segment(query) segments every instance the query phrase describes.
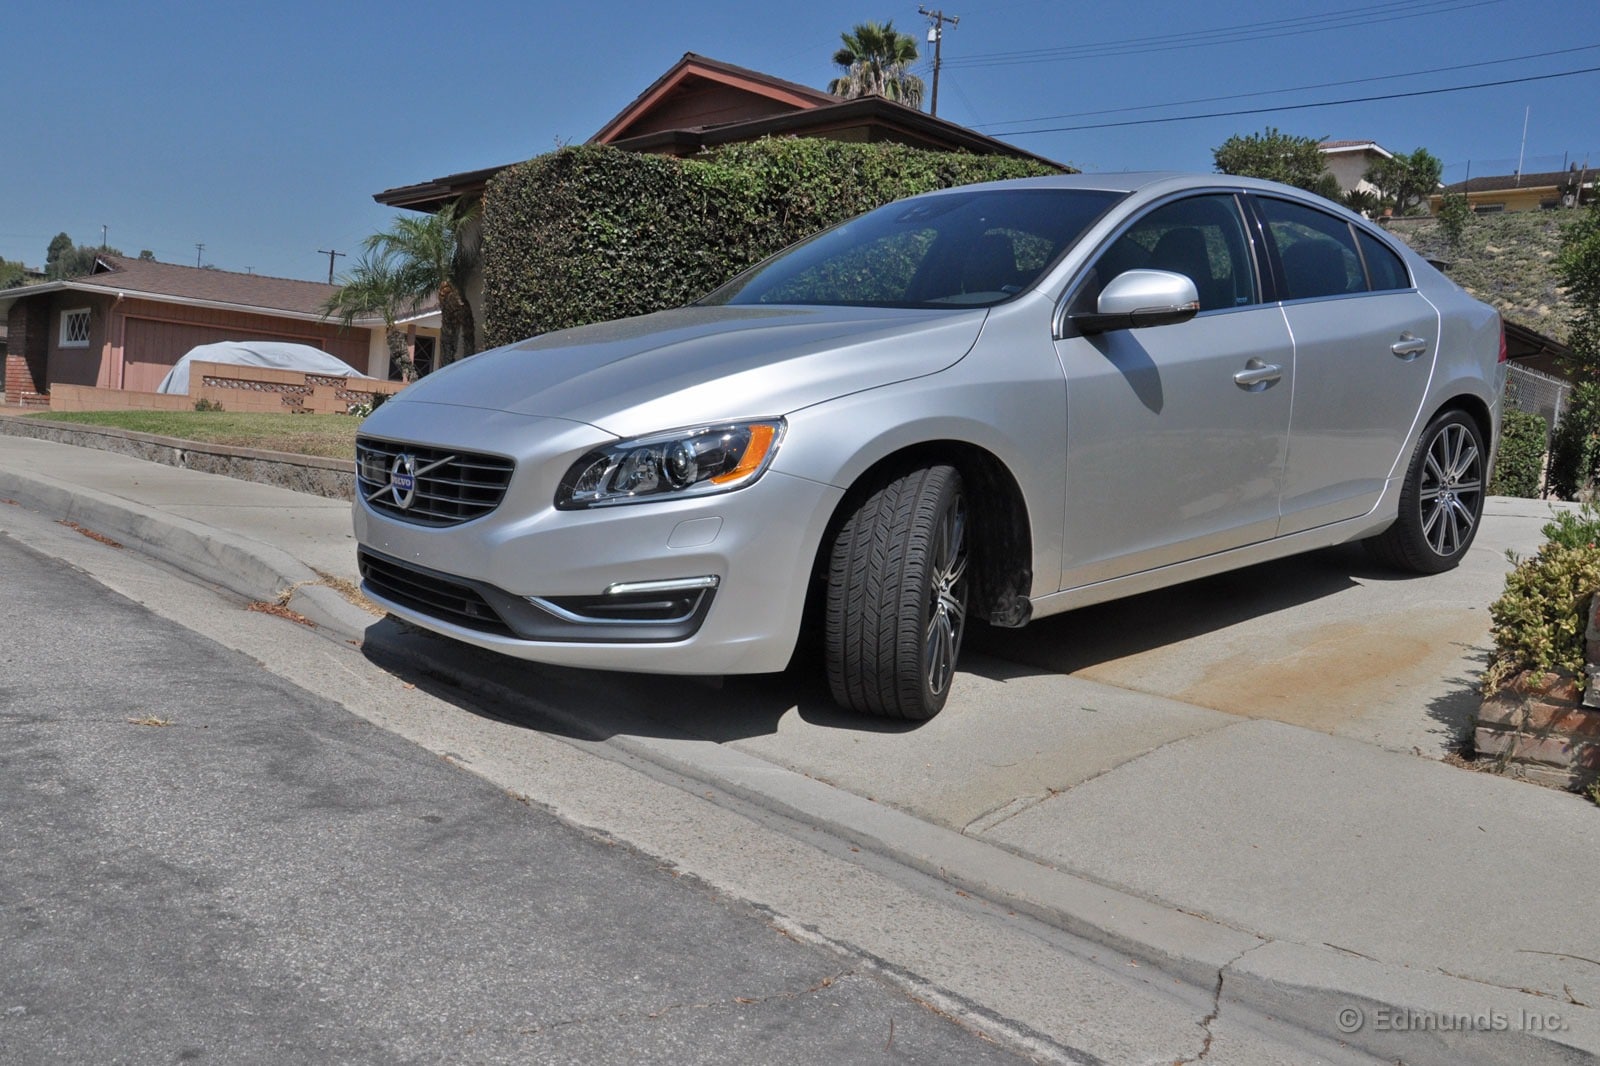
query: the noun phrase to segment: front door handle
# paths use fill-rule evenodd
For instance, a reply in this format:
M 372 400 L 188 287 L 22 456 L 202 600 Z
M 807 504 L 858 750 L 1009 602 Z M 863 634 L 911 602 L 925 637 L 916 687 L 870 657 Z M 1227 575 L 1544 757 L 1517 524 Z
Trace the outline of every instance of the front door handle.
M 1408 331 L 1401 334 L 1401 339 L 1391 346 L 1391 350 L 1394 355 L 1405 361 L 1412 361 L 1426 351 L 1430 342 L 1425 338 L 1419 338 Z
M 1246 368 L 1235 373 L 1232 378 L 1236 384 L 1247 391 L 1259 392 L 1280 380 L 1283 372 L 1280 365 L 1266 363 L 1258 358 L 1252 358 L 1246 363 Z

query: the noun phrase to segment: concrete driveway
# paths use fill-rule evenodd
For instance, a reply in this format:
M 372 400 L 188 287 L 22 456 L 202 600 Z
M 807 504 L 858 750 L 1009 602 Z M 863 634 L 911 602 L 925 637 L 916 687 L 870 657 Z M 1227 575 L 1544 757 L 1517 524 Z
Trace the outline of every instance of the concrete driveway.
M 1475 686 L 1490 644 L 1487 604 L 1500 592 L 1509 549 L 1526 554 L 1537 548 L 1551 504 L 1495 498 L 1477 541 L 1458 570 L 1431 577 L 1403 577 L 1374 564 L 1358 545 L 1343 546 L 1045 619 L 1021 630 L 982 629 L 972 634 L 949 705 L 926 724 L 865 719 L 833 708 L 816 663 L 802 661 L 783 676 L 706 682 L 603 674 L 604 700 L 595 701 L 597 675 L 482 659 L 473 666 L 537 697 L 544 709 L 582 729 L 609 735 L 691 735 L 720 743 L 959 831 L 979 832 L 1007 815 L 1165 745 L 1251 719 L 1268 719 L 1436 760 L 1459 748 L 1479 698 Z

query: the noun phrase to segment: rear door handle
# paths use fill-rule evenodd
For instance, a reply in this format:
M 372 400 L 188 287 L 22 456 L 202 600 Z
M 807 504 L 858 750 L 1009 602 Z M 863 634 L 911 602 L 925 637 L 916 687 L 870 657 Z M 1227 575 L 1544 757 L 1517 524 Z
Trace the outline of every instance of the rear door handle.
M 1246 368 L 1235 373 L 1232 378 L 1236 384 L 1247 391 L 1261 391 L 1280 380 L 1283 372 L 1280 365 L 1266 363 L 1258 358 L 1252 358 L 1246 363 Z
M 1430 344 L 1426 338 L 1419 338 L 1408 331 L 1401 334 L 1401 339 L 1390 347 L 1393 354 L 1405 361 L 1413 360 L 1425 352 Z

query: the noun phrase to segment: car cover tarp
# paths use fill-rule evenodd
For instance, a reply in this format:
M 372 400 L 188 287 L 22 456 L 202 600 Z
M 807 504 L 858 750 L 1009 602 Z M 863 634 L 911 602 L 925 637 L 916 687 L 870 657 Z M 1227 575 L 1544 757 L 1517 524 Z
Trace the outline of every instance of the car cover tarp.
M 198 361 L 318 373 L 330 376 L 366 377 L 341 359 L 308 345 L 286 342 L 260 341 L 225 341 L 196 346 L 180 358 L 158 386 L 158 393 L 185 394 L 189 393 L 189 369 L 192 362 Z

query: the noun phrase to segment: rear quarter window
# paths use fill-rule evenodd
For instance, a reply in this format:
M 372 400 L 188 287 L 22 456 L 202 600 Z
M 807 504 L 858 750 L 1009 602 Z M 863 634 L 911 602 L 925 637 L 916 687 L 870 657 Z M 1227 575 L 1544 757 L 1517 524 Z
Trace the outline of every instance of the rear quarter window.
M 1374 291 L 1408 290 L 1411 286 L 1409 274 L 1400 256 L 1372 235 L 1358 229 L 1357 233 L 1363 258 L 1366 264 L 1370 289 Z

